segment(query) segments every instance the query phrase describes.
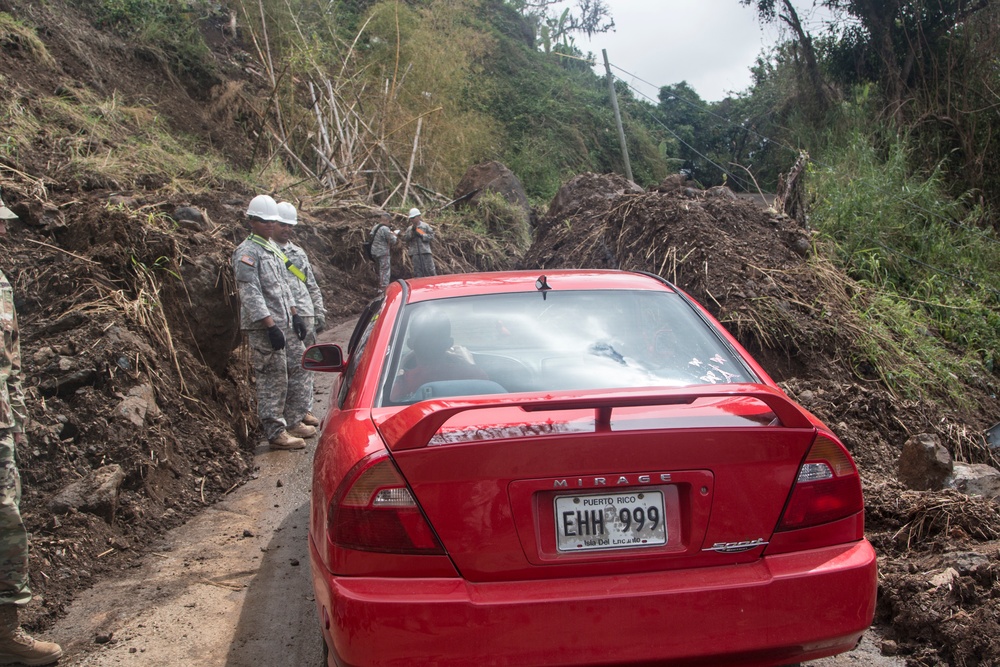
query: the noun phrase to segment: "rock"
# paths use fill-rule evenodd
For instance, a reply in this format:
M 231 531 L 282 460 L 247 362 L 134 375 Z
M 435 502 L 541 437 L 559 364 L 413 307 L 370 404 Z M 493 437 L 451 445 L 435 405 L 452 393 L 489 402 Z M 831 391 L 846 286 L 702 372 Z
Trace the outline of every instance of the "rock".
M 141 338 L 135 334 L 122 327 L 116 325 L 108 328 L 104 333 L 108 345 L 118 349 L 120 354 L 125 354 L 130 358 L 134 356 L 133 352 L 137 351 L 147 359 L 155 358 L 156 354 L 145 339 Z
M 135 198 L 130 196 L 116 194 L 109 197 L 108 202 L 110 206 L 121 206 L 125 208 L 135 208 L 136 204 Z
M 33 202 L 23 202 L 19 205 L 12 208 L 19 215 L 21 222 L 29 226 L 40 227 L 50 230 L 62 229 L 66 227 L 65 215 L 57 206 L 49 203 Z
M 945 487 L 946 482 L 952 473 L 953 466 L 950 454 L 935 434 L 918 434 L 907 440 L 903 447 L 898 463 L 897 478 L 910 489 L 919 490 L 939 490 Z
M 186 220 L 202 224 L 204 223 L 204 216 L 201 210 L 190 206 L 179 206 L 174 211 L 172 216 L 175 221 L 178 222 Z
M 987 445 L 994 451 L 1000 451 L 1000 422 L 987 429 L 985 433 Z
M 1000 497 L 1000 471 L 986 464 L 971 464 L 954 461 L 952 475 L 947 481 L 948 486 L 968 495 L 977 496 L 994 499 Z
M 794 252 L 802 257 L 808 257 L 811 247 L 810 241 L 804 237 L 798 237 L 789 245 Z
M 706 198 L 713 198 L 724 199 L 732 201 L 736 201 L 738 198 L 736 194 L 726 186 L 720 186 L 722 185 L 709 188 L 704 193 Z
M 124 538 L 120 537 L 114 537 L 109 540 L 109 545 L 114 548 L 121 551 L 127 550 L 131 549 L 131 545 L 129 541 Z
M 932 587 L 937 588 L 944 586 L 949 586 L 953 583 L 955 579 L 959 578 L 959 573 L 954 569 L 949 567 L 943 571 L 933 576 L 929 579 L 929 583 Z
M 140 385 L 129 390 L 129 394 L 120 402 L 115 411 L 119 415 L 132 422 L 135 426 L 140 427 L 145 426 L 147 416 L 154 417 L 159 416 L 159 408 L 156 402 L 155 392 L 150 385 Z
M 146 402 L 136 396 L 128 396 L 119 403 L 117 408 L 115 408 L 115 413 L 125 418 L 137 426 L 141 427 L 146 425 Z
M 56 354 L 52 348 L 48 346 L 43 346 L 36 351 L 32 356 L 32 359 L 35 364 L 41 366 L 55 358 Z
M 172 219 L 183 229 L 194 231 L 207 231 L 214 226 L 206 212 L 198 208 L 187 206 L 180 206 L 175 209 L 172 215 Z
M 55 395 L 62 396 L 66 396 L 74 393 L 79 389 L 83 387 L 92 385 L 96 382 L 98 375 L 96 369 L 90 368 L 85 368 L 57 376 L 59 377 L 45 379 L 39 385 L 39 389 L 43 396 L 50 397 Z
M 665 193 L 677 193 L 683 191 L 686 196 L 695 196 L 701 192 L 694 188 L 688 187 L 689 179 L 688 174 L 682 173 L 672 174 L 663 179 L 660 184 L 654 188 L 655 191 Z M 689 189 L 692 194 L 687 194 Z
M 63 488 L 49 503 L 49 509 L 55 514 L 65 514 L 72 511 L 86 512 L 104 518 L 108 523 L 112 523 L 117 509 L 118 491 L 125 477 L 123 468 L 115 463 L 93 471 L 83 478 Z
M 990 567 L 992 562 L 991 558 L 987 555 L 973 551 L 963 551 L 946 554 L 942 557 L 942 561 L 948 564 L 949 567 L 957 571 L 960 575 L 965 576 L 975 573 L 981 569 L 986 569 Z
M 71 313 L 60 318 L 54 322 L 45 326 L 41 327 L 36 335 L 42 339 L 49 337 L 62 332 L 77 328 L 88 322 L 88 318 L 79 313 Z
M 514 173 L 503 164 L 497 161 L 489 161 L 471 167 L 465 174 L 456 188 L 454 196 L 456 208 L 474 206 L 481 196 L 487 192 L 494 192 L 500 194 L 511 204 L 524 211 L 526 217 L 530 212 L 530 205 L 523 185 Z

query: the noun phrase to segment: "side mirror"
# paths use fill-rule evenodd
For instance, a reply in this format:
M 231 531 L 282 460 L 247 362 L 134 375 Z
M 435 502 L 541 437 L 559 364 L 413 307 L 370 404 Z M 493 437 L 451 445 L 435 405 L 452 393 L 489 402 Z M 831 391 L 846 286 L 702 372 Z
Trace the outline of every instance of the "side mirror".
M 334 344 L 324 343 L 311 346 L 304 352 L 302 359 L 302 369 L 321 372 L 336 372 L 341 373 L 346 370 L 346 364 L 340 346 Z

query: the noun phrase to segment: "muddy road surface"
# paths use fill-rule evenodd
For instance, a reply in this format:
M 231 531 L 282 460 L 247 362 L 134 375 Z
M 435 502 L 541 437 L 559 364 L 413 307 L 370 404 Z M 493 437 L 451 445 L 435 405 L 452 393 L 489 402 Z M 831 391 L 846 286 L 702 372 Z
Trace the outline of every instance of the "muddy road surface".
M 307 667 L 322 666 L 322 649 L 309 571 L 307 537 L 312 460 L 316 441 L 313 437 L 305 450 L 294 452 L 270 451 L 264 441 L 258 446 L 255 477 L 181 527 L 170 532 L 150 549 L 125 578 L 104 581 L 78 596 L 67 613 L 44 638 L 61 642 L 66 654 L 60 665 L 99 667 L 126 665 L 149 667 L 255 667 L 260 665 Z M 877 636 L 868 635 L 857 650 L 844 655 L 808 663 L 812 667 L 903 667 L 903 659 L 880 656 Z M 317 373 L 313 413 L 322 418 L 327 408 L 334 375 Z M 319 336 L 322 340 L 346 345 L 355 322 L 346 321 Z
M 65 615 L 44 638 L 62 643 L 66 656 L 59 664 L 100 667 L 113 665 L 229 667 L 257 665 L 286 666 L 320 666 L 323 658 L 309 571 L 307 536 L 312 460 L 317 438 L 311 438 L 302 451 L 270 451 L 264 440 L 258 445 L 255 477 L 181 527 L 167 533 L 160 543 L 149 545 L 148 552 L 126 578 L 105 581 L 80 594 Z M 333 375 L 317 373 L 313 413 L 322 419 L 328 404 Z M 351 319 L 319 335 L 321 340 L 345 345 L 355 324 Z

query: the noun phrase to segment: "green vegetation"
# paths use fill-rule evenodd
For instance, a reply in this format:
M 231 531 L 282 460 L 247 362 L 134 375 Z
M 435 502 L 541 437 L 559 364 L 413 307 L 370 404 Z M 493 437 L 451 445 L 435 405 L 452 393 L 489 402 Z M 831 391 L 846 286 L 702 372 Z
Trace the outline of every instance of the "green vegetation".
M 862 130 L 860 124 L 830 147 L 812 173 L 816 198 L 810 222 L 834 244 L 837 258 L 850 275 L 868 288 L 869 302 L 858 306 L 873 330 L 868 360 L 888 384 L 911 396 L 944 388 L 957 392 L 959 379 L 984 378 L 994 371 L 1000 350 L 1000 238 L 982 228 L 983 209 L 949 197 L 942 168 L 921 176 L 912 169 L 912 147 L 907 135 Z M 909 364 L 900 367 L 898 359 L 909 357 Z M 888 364 L 885 351 L 893 352 Z
M 55 61 L 34 29 L 5 12 L 0 12 L 0 48 L 5 48 L 9 45 L 26 50 L 38 64 L 48 68 L 55 68 Z
M 90 15 L 96 27 L 112 30 L 121 35 L 129 37 L 145 54 L 162 62 L 179 74 L 191 75 L 201 78 L 209 74 L 211 68 L 207 58 L 209 51 L 199 28 L 199 20 L 210 15 L 217 5 L 206 0 L 70 0 Z
M 573 36 L 607 29 L 610 19 L 600 2 L 581 2 L 568 12 L 546 0 L 70 0 L 98 26 L 124 36 L 140 56 L 153 59 L 213 102 L 209 114 L 248 135 L 247 163 L 239 166 L 168 129 L 155 112 L 132 101 L 68 89 L 41 100 L 13 93 L 0 101 L 0 159 L 13 160 L 43 143 L 51 152 L 55 178 L 95 187 L 151 186 L 190 193 L 227 179 L 267 183 L 272 189 L 367 202 L 397 211 L 447 199 L 469 166 L 496 159 L 515 171 L 535 205 L 547 202 L 566 179 L 581 172 L 623 172 L 607 82 L 594 71 Z M 815 37 L 807 33 L 786 0 L 731 0 L 755 7 L 764 21 L 783 21 L 792 37 L 758 59 L 749 91 L 716 103 L 705 102 L 683 81 L 662 87 L 657 100 L 646 100 L 619 80 L 616 85 L 635 181 L 648 188 L 684 168 L 702 185 L 773 191 L 802 150 L 812 157 L 805 193 L 818 243 L 864 290 L 849 295 L 865 326 L 858 374 L 877 377 L 904 396 L 945 394 L 960 401 L 961 384 L 972 379 L 996 386 L 1000 348 L 1000 238 L 1000 156 L 992 136 L 999 125 L 1000 3 L 942 1 L 933 12 L 910 12 L 890 3 L 837 3 L 836 30 Z M 467 234 L 491 234 L 510 247 L 524 248 L 526 226 L 504 202 L 487 197 L 475 215 L 441 214 Z M 226 34 L 252 55 L 239 66 L 260 76 L 224 81 L 211 62 L 201 30 L 235 20 L 237 30 Z M 55 63 L 34 28 L 0 11 L 0 46 L 24 51 L 44 69 Z
M 253 43 L 273 89 L 269 100 L 258 99 L 257 113 L 265 119 L 266 143 L 256 155 L 289 152 L 306 176 L 335 191 L 353 190 L 382 206 L 423 205 L 427 193 L 445 193 L 446 198 L 469 167 L 492 158 L 504 162 L 520 177 L 531 198 L 547 201 L 568 176 L 585 171 L 621 171 L 620 154 L 605 82 L 594 74 L 569 37 L 569 32 L 601 29 L 601 14 L 563 18 L 558 46 L 543 54 L 534 47 L 536 28 L 549 19 L 520 13 L 510 4 L 497 0 L 434 0 L 325 3 L 317 0 L 264 0 L 262 13 L 254 3 L 241 3 L 248 39 Z M 630 120 L 635 170 L 650 185 L 669 171 L 654 139 L 643 126 Z
M 224 157 L 176 134 L 149 107 L 128 105 L 115 95 L 102 99 L 86 89 L 64 89 L 61 95 L 41 98 L 24 105 L 15 94 L 0 101 L 0 114 L 7 140 L 0 147 L 0 157 L 24 155 L 37 149 L 39 136 L 51 146 L 49 177 L 78 184 L 85 188 L 100 187 L 133 189 L 152 186 L 168 192 L 202 192 L 225 181 L 242 180 Z
M 997 386 L 997 361 L 1000 354 L 1000 237 L 996 234 L 1000 204 L 1000 163 L 990 143 L 1000 110 L 989 101 L 1000 84 L 1000 72 L 983 64 L 996 61 L 1000 46 L 995 29 L 1000 13 L 996 3 L 941 3 L 934 12 L 908 12 L 905 6 L 849 3 L 840 7 L 833 31 L 816 39 L 806 32 L 786 0 L 740 0 L 756 7 L 765 21 L 782 20 L 793 36 L 754 67 L 755 86 L 737 101 L 766 142 L 759 141 L 758 179 L 771 184 L 790 161 L 791 149 L 806 149 L 813 159 L 807 184 L 811 201 L 810 223 L 826 242 L 819 244 L 866 290 L 852 295 L 852 304 L 868 327 L 858 338 L 864 357 L 854 360 L 862 377 L 872 373 L 905 397 L 946 397 L 961 403 L 963 385 Z
M 470 227 L 478 232 L 512 245 L 521 253 L 527 250 L 531 241 L 528 215 L 523 209 L 509 202 L 500 193 L 484 192 L 479 198 L 475 206 L 470 212 L 462 216 Z

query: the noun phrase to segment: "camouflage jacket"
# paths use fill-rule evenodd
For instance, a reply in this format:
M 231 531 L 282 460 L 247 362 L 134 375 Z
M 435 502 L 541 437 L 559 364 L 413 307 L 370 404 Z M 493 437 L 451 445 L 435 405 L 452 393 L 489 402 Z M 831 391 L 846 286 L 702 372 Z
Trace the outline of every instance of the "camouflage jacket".
M 0 428 L 9 429 L 22 433 L 27 414 L 22 383 L 22 373 L 18 324 L 14 303 L 12 286 L 5 275 L 0 271 L 0 325 L 3 331 L 3 350 L 0 356 Z
M 371 255 L 376 258 L 390 255 L 390 246 L 394 245 L 397 241 L 397 237 L 386 223 L 382 222 L 378 222 L 369 233 L 374 235 L 372 239 L 371 250 Z
M 241 328 L 247 330 L 266 329 L 262 320 L 269 316 L 273 318 L 275 324 L 286 328 L 291 322 L 291 308 L 295 304 L 284 275 L 287 270 L 274 252 L 254 242 L 250 236 L 238 246 L 232 255 L 232 264 L 240 301 L 240 312 Z
M 306 253 L 302 248 L 290 242 L 285 245 L 279 247 L 289 260 L 303 272 L 306 277 L 305 283 L 286 269 L 283 274 L 293 296 L 293 304 L 296 308 L 298 314 L 305 316 L 317 316 L 325 320 L 325 310 L 322 295 Z
M 410 256 L 421 254 L 432 254 L 431 242 L 434 238 L 435 234 L 432 227 L 428 224 L 421 221 L 415 229 L 411 224 L 402 233 L 402 238 L 407 244 L 407 254 Z

